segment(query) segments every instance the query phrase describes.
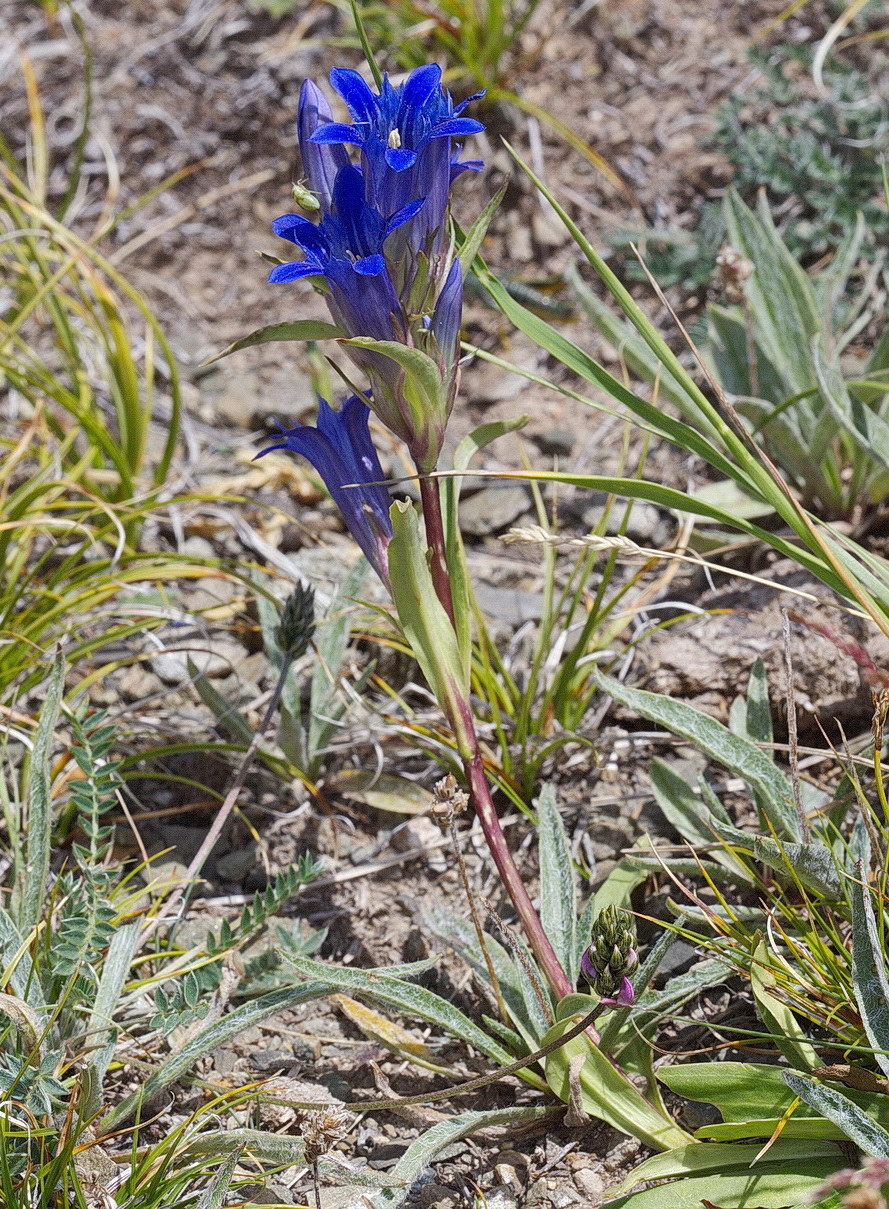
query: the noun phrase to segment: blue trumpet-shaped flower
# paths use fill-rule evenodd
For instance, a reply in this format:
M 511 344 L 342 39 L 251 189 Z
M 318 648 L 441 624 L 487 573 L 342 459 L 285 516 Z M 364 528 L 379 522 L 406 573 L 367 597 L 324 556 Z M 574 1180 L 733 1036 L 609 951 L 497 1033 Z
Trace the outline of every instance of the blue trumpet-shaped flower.
M 384 583 L 388 584 L 387 548 L 392 536 L 392 528 L 389 515 L 390 497 L 382 482 L 385 477 L 369 431 L 369 409 L 361 399 L 352 395 L 337 412 L 320 396 L 316 427 L 299 424 L 281 433 L 282 439 L 256 456 L 262 456 L 274 450 L 287 450 L 305 457 L 317 471 L 342 515 L 348 529 L 364 554 Z
M 272 223 L 274 233 L 298 245 L 306 255 L 303 261 L 277 265 L 269 275 L 269 282 L 284 283 L 307 277 L 324 277 L 329 285 L 334 316 L 348 333 L 384 340 L 405 338 L 401 307 L 387 268 L 382 248 L 390 235 L 417 214 L 424 204 L 423 199 L 413 199 L 387 218 L 365 201 L 362 173 L 358 167 L 347 164 L 338 171 L 332 189 L 331 208 L 317 225 L 297 214 L 286 214 Z
M 435 464 L 457 387 L 459 337 L 462 306 L 462 271 L 450 245 L 447 218 L 449 185 L 458 172 L 481 165 L 456 162 L 453 139 L 482 130 L 481 124 L 461 114 L 468 101 L 456 106 L 441 85 L 441 69 L 432 65 L 415 70 L 398 89 L 385 78 L 377 95 L 355 71 L 334 70 L 330 77 L 355 119 L 352 124 L 334 122 L 326 99 L 312 82 L 305 82 L 300 95 L 297 125 L 306 183 L 317 200 L 318 223 L 293 212 L 274 221 L 274 232 L 302 248 L 303 260 L 274 267 L 268 280 L 281 283 L 312 277 L 323 288 L 333 319 L 346 338 L 348 354 L 371 385 L 371 406 L 383 423 L 406 443 L 416 463 L 429 470 Z M 348 145 L 361 147 L 361 166 L 351 164 Z M 413 350 L 408 357 L 393 349 L 393 343 Z
M 401 86 L 395 88 L 385 76 L 379 94 L 374 93 L 358 72 L 350 69 L 334 69 L 329 79 L 348 107 L 353 122 L 349 124 L 326 120 L 329 109 L 317 103 L 318 90 L 311 83 L 304 86 L 300 109 L 304 116 L 299 127 L 303 160 L 313 188 L 311 173 L 325 179 L 347 143 L 360 148 L 369 203 L 383 213 L 393 213 L 413 199 L 426 198 L 424 209 L 409 229 L 410 243 L 415 251 L 431 245 L 429 250 L 438 251 L 445 235 L 445 219 L 450 183 L 459 172 L 481 168 L 479 161 L 456 161 L 452 141 L 484 130 L 480 122 L 462 115 L 466 106 L 483 94 L 476 94 L 455 106 L 449 93 L 441 87 L 441 70 L 435 63 L 415 69 Z M 327 159 L 317 151 L 326 146 Z

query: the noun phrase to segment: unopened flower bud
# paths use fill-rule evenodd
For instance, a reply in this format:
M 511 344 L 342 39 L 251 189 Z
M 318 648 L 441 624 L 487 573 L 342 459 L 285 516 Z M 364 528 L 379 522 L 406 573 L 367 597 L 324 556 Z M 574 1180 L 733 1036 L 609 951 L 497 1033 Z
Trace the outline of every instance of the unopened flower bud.
M 638 965 L 638 956 L 635 948 L 636 934 L 634 921 L 628 913 L 613 906 L 607 906 L 600 912 L 593 924 L 590 943 L 581 960 L 581 974 L 604 1004 L 628 1006 L 635 1001 L 635 992 L 630 977 Z
M 315 594 L 313 589 L 309 586 L 298 585 L 287 599 L 282 609 L 280 622 L 275 632 L 276 641 L 284 654 L 292 659 L 298 659 L 306 652 L 313 635 L 315 626 L 314 615 Z

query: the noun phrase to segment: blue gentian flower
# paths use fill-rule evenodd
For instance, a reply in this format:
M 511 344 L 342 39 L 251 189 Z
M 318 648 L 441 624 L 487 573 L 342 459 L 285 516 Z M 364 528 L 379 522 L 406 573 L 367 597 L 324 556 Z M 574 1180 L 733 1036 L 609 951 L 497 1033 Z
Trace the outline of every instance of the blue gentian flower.
M 346 333 L 384 340 L 404 340 L 405 330 L 400 303 L 391 280 L 382 248 L 390 235 L 417 214 L 424 204 L 423 199 L 412 200 L 387 218 L 365 202 L 363 177 L 359 168 L 346 163 L 337 173 L 332 190 L 330 210 L 324 213 L 320 223 L 315 224 L 299 214 L 286 214 L 272 223 L 274 233 L 298 245 L 306 255 L 303 261 L 277 265 L 267 279 L 275 284 L 289 282 L 305 277 L 324 277 L 330 288 L 330 300 L 335 319 Z
M 388 492 L 381 484 L 385 477 L 369 431 L 369 408 L 357 395 L 348 398 L 338 412 L 319 396 L 317 426 L 298 424 L 282 433 L 282 440 L 261 452 L 257 457 L 282 448 L 305 457 L 319 474 L 342 515 L 349 531 L 383 582 L 388 585 L 387 548 L 392 536 L 392 528 L 389 515 L 390 500 Z
M 305 138 L 303 158 L 307 174 L 319 160 L 311 145 L 329 147 L 331 156 L 346 143 L 360 147 L 369 203 L 383 213 L 394 213 L 412 199 L 425 198 L 426 205 L 409 230 L 412 249 L 440 250 L 445 234 L 445 219 L 450 183 L 463 171 L 481 168 L 480 161 L 455 161 L 452 140 L 483 131 L 482 123 L 461 115 L 468 104 L 484 94 L 477 93 L 455 106 L 449 93 L 441 87 L 441 69 L 434 63 L 415 69 L 401 86 L 395 88 L 385 76 L 380 93 L 374 93 L 358 72 L 348 69 L 333 69 L 330 82 L 344 100 L 354 121 L 350 124 L 325 121 L 323 110 L 309 100 L 318 93 L 313 85 L 304 87 L 306 113 L 312 116 L 299 127 L 302 135 L 315 120 L 318 124 Z
M 377 349 L 347 343 L 348 354 L 371 384 L 370 403 L 380 420 L 406 443 L 416 463 L 429 470 L 435 464 L 456 390 L 463 289 L 461 269 L 450 242 L 447 220 L 449 187 L 456 174 L 482 165 L 458 162 L 453 140 L 484 129 L 479 122 L 461 115 L 471 98 L 456 106 L 441 85 L 441 69 L 433 64 L 416 70 L 398 88 L 385 78 L 377 95 L 355 71 L 335 69 L 330 76 L 355 121 L 351 124 L 333 122 L 331 108 L 314 83 L 307 81 L 301 89 L 297 125 L 306 183 L 318 200 L 321 221 L 315 222 L 299 214 L 287 214 L 272 223 L 275 233 L 302 248 L 303 260 L 274 267 L 268 280 L 279 284 L 312 277 L 325 294 L 333 319 L 345 336 L 407 345 L 432 358 L 440 376 L 440 390 L 431 380 L 427 362 L 425 372 Z M 350 144 L 361 148 L 361 166 L 351 163 L 347 149 Z

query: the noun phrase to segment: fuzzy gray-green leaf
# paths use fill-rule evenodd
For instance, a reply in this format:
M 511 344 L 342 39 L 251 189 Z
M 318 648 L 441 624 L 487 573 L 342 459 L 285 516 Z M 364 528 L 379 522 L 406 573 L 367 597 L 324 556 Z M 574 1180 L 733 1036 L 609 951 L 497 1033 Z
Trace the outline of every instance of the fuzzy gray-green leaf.
M 866 1113 L 843 1094 L 792 1071 L 784 1070 L 781 1077 L 793 1093 L 816 1111 L 842 1129 L 848 1138 L 866 1154 L 873 1157 L 889 1158 L 889 1133 Z
M 796 840 L 800 839 L 799 822 L 792 804 L 793 797 L 790 782 L 769 757 L 752 744 L 732 733 L 721 723 L 686 703 L 654 693 L 629 687 L 597 670 L 595 676 L 599 686 L 615 700 L 645 718 L 690 741 L 711 759 L 738 775 L 760 794 L 767 805 L 770 818 L 779 836 Z
M 58 654 L 53 661 L 48 688 L 41 710 L 31 761 L 28 789 L 28 804 L 26 850 L 26 865 L 23 882 L 20 915 L 18 920 L 20 932 L 26 936 L 44 916 L 46 882 L 49 871 L 52 830 L 51 759 L 64 687 L 65 665 L 62 655 Z
M 475 1131 L 497 1125 L 517 1126 L 543 1120 L 554 1112 L 552 1108 L 527 1106 L 462 1113 L 438 1123 L 421 1135 L 408 1149 L 392 1169 L 391 1177 L 404 1183 L 402 1187 L 382 1190 L 373 1201 L 374 1209 L 395 1209 L 404 1203 L 412 1185 L 446 1147 Z
M 512 1060 L 512 1055 L 475 1025 L 469 1018 L 451 1003 L 423 987 L 407 983 L 381 972 L 329 965 L 306 958 L 295 958 L 282 954 L 287 963 L 304 976 L 320 981 L 326 994 L 330 989 L 342 990 L 359 997 L 363 996 L 417 1019 L 421 1019 L 442 1029 L 450 1035 L 466 1042 L 496 1062 L 507 1066 Z
M 315 982 L 275 991 L 243 1004 L 198 1032 L 179 1050 L 169 1055 L 146 1081 L 140 1089 L 116 1105 L 103 1119 L 103 1127 L 109 1129 L 130 1117 L 142 1102 L 149 1099 L 187 1073 L 200 1058 L 223 1045 L 232 1038 L 283 1010 L 325 995 L 329 987 L 324 983 Z
M 576 983 L 578 975 L 576 930 L 577 926 L 576 886 L 568 838 L 557 806 L 554 787 L 548 784 L 543 786 L 536 804 L 538 820 L 540 873 L 540 916 L 544 929 L 572 984 Z
M 874 1049 L 874 1056 L 883 1073 L 889 1077 L 889 977 L 884 950 L 881 944 L 870 892 L 866 889 L 867 877 L 863 862 L 859 867 L 851 885 L 852 907 L 852 979 L 854 993 L 867 1037 Z

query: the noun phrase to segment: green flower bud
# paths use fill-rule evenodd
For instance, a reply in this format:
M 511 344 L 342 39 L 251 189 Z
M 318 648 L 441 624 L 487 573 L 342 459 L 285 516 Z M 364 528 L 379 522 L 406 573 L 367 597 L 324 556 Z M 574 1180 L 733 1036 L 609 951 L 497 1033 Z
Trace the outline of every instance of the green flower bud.
M 287 599 L 281 612 L 280 622 L 275 632 L 276 641 L 284 654 L 292 659 L 298 659 L 306 652 L 313 636 L 315 626 L 314 615 L 315 594 L 313 589 L 309 586 L 298 585 Z
M 629 978 L 638 965 L 635 922 L 630 914 L 613 906 L 607 906 L 599 913 L 592 926 L 590 943 L 581 960 L 581 974 L 604 1002 L 628 1005 L 634 1001 L 634 991 Z

